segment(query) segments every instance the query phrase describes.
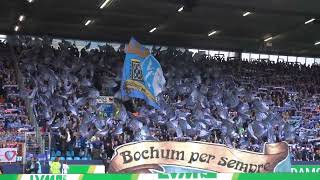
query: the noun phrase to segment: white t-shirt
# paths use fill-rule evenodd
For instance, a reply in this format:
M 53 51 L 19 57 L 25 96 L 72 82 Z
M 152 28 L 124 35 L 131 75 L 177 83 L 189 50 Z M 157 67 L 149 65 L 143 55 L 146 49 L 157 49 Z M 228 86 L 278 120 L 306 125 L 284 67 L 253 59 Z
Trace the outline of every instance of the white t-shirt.
M 62 167 L 62 174 L 68 174 L 69 166 L 67 164 L 63 164 Z
M 67 133 L 67 142 L 70 142 L 71 141 L 71 137 L 69 131 Z

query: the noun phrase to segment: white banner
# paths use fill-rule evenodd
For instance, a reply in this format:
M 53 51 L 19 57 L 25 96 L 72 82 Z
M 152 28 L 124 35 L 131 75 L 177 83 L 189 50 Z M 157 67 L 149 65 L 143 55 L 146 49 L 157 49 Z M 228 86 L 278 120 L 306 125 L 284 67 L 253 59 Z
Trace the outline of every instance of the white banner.
M 114 102 L 114 97 L 112 96 L 99 96 L 97 99 L 97 103 L 100 104 L 104 103 L 105 104 L 113 104 Z
M 16 162 L 17 158 L 17 148 L 0 148 L 0 162 Z

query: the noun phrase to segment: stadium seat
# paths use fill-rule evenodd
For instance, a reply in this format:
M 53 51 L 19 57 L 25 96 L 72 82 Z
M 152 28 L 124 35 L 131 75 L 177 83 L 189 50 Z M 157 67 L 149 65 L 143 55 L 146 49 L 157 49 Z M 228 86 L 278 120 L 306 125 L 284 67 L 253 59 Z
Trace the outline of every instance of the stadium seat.
M 60 160 L 63 161 L 65 160 L 65 157 L 60 157 Z
M 56 157 L 55 156 L 51 156 L 50 160 L 53 161 L 54 161 Z
M 80 153 L 79 155 L 80 157 L 84 157 L 84 153 Z
M 88 160 L 88 158 L 86 157 L 82 157 L 81 161 L 82 160 Z
M 51 156 L 56 156 L 56 155 L 54 151 L 51 151 Z
M 71 156 L 71 152 L 69 151 L 68 150 L 66 155 L 69 157 Z
M 56 151 L 55 155 L 57 156 L 61 156 L 61 151 Z
M 74 151 L 71 151 L 71 156 L 74 157 L 75 155 Z
M 80 157 L 74 157 L 74 160 L 80 160 Z
M 67 157 L 66 160 L 69 160 L 67 161 L 72 160 L 74 159 L 71 157 Z

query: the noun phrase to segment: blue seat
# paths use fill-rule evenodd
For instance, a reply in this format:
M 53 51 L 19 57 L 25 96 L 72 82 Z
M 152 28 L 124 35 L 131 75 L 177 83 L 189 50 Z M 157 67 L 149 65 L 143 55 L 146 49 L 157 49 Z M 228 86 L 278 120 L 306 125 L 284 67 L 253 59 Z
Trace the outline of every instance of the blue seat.
M 51 156 L 56 156 L 56 155 L 54 151 L 51 151 Z
M 71 157 L 67 157 L 66 160 L 69 160 L 67 161 L 72 160 L 74 159 Z
M 75 155 L 74 151 L 71 151 L 71 156 L 74 157 Z
M 90 156 L 88 156 L 88 160 L 92 160 L 92 157 Z
M 65 157 L 60 157 L 60 160 L 63 161 L 65 160 Z
M 79 155 L 80 157 L 84 157 L 84 153 L 80 153 Z
M 53 161 L 54 161 L 56 157 L 55 156 L 51 156 L 50 160 Z
M 55 155 L 57 156 L 61 156 L 61 151 L 56 151 Z
M 80 157 L 74 157 L 74 160 L 80 160 Z
M 68 150 L 66 154 L 69 158 L 71 156 L 71 152 L 69 151 Z
M 88 160 L 88 158 L 86 157 L 82 157 L 81 161 L 82 160 Z

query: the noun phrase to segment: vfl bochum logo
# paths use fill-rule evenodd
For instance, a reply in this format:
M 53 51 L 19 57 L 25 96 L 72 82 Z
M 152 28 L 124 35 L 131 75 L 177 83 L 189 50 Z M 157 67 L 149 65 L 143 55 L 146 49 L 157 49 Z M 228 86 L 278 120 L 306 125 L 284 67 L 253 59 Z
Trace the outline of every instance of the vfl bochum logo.
M 131 62 L 131 77 L 133 80 L 142 81 L 143 79 L 143 75 L 140 63 L 140 61 L 135 59 L 132 59 Z

